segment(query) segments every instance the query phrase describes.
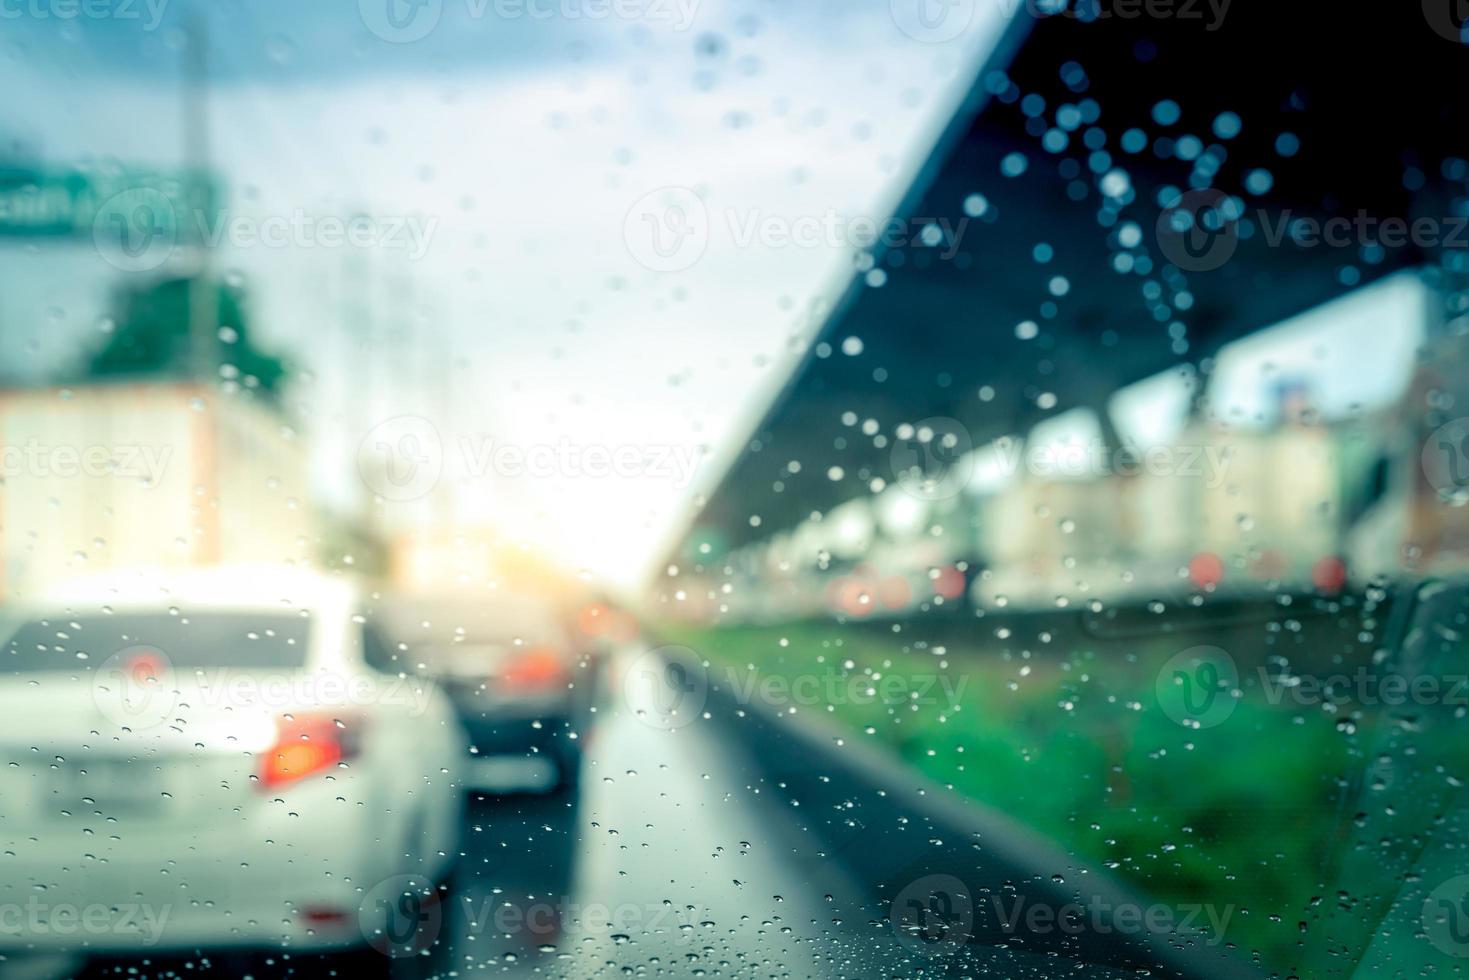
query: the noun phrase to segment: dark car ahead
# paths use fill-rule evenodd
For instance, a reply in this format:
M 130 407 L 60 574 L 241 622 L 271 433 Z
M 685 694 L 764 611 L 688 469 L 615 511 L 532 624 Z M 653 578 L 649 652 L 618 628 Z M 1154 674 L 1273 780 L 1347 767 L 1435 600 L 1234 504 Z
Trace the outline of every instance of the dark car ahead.
M 574 785 L 578 779 L 582 747 L 597 686 L 600 660 L 595 645 L 554 602 L 531 594 L 498 594 L 490 598 L 424 600 L 400 596 L 386 602 L 379 620 L 390 642 L 402 645 L 422 672 L 434 678 L 450 697 L 469 736 L 469 751 L 474 760 L 465 779 L 469 789 L 486 792 L 543 791 Z

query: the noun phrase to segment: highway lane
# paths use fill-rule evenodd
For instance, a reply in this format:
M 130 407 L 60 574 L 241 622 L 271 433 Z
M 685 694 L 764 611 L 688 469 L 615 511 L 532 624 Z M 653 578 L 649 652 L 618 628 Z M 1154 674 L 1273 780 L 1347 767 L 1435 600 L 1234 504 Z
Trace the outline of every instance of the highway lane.
M 580 794 L 483 799 L 473 807 L 466 856 L 440 936 L 445 968 L 517 976 L 789 976 L 829 978 L 992 975 L 1011 977 L 1058 975 L 1053 956 L 965 944 L 960 922 L 904 934 L 890 918 L 893 902 L 872 897 L 872 848 L 890 846 L 856 821 L 833 840 L 817 828 L 832 825 L 835 808 L 813 821 L 789 782 L 771 779 L 766 764 L 740 736 L 745 711 L 711 696 L 704 715 L 672 730 L 652 720 L 632 689 L 607 700 L 590 740 Z M 817 773 L 825 761 L 814 756 L 806 761 L 816 780 L 832 778 Z M 1086 968 L 1081 976 L 1123 976 L 1102 968 Z
M 467 811 L 462 861 L 440 900 L 411 910 L 385 948 L 408 955 L 393 961 L 396 976 L 605 977 L 609 976 L 858 977 L 1121 977 L 1145 963 L 1155 976 L 1250 976 L 1242 969 L 1220 969 L 1217 952 L 1170 949 L 1171 972 L 1135 946 L 1136 937 L 1074 935 L 1051 926 L 1042 936 L 1004 930 L 1001 912 L 1021 901 L 1056 909 L 1085 896 L 1071 881 L 1088 879 L 1090 869 L 1005 825 L 999 815 L 973 810 L 900 766 L 820 726 L 804 726 L 732 701 L 727 691 L 704 690 L 670 726 L 663 692 L 618 682 L 635 666 L 625 655 L 615 662 L 593 725 L 586 730 L 583 775 L 577 788 L 550 795 L 474 796 Z M 327 964 L 284 956 L 263 964 L 214 955 L 206 965 L 257 978 L 324 975 Z M 93 964 L 86 977 L 199 975 L 200 960 L 151 961 L 137 974 L 138 962 Z M 1122 901 L 1093 881 L 1091 900 Z M 384 958 L 373 951 L 361 964 L 380 968 Z
M 870 977 L 878 959 L 902 961 L 908 952 L 863 905 L 861 887 L 841 861 L 825 858 L 820 841 L 802 830 L 790 807 L 776 799 L 747 754 L 714 717 L 672 731 L 640 720 L 638 707 L 613 690 L 600 707 L 587 739 L 584 773 L 576 789 L 546 795 L 473 796 L 467 812 L 463 857 L 445 897 L 427 910 L 416 908 L 387 950 L 405 954 L 395 965 L 400 976 L 465 975 L 584 977 L 634 975 Z M 209 957 L 208 968 L 260 977 L 318 975 L 328 964 L 311 959 L 282 958 L 263 966 L 222 955 Z M 149 959 L 142 976 L 198 975 L 198 958 Z M 86 980 L 123 975 L 139 961 L 93 963 Z
M 851 965 L 868 922 L 859 914 L 860 892 L 840 864 L 803 862 L 800 831 L 753 775 L 738 751 L 710 725 L 665 731 L 644 725 L 629 711 L 612 708 L 594 737 L 579 798 L 513 798 L 485 801 L 472 811 L 471 838 L 451 921 L 455 965 L 516 963 L 523 973 L 542 968 L 554 975 L 591 976 L 624 968 L 745 975 L 791 972 L 805 976 L 851 976 L 861 973 Z

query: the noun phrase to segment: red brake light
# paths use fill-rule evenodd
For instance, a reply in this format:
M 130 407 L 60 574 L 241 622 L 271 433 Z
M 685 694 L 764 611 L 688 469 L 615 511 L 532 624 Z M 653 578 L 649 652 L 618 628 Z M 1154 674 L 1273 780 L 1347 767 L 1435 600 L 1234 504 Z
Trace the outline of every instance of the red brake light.
M 357 754 L 358 720 L 340 719 L 324 714 L 313 713 L 279 718 L 277 740 L 262 759 L 260 779 L 263 786 L 271 788 L 286 784 L 323 771 Z
M 1335 595 L 1343 589 L 1347 579 L 1347 568 L 1345 562 L 1337 556 L 1327 556 L 1318 560 L 1313 566 L 1311 574 L 1312 581 L 1318 590 L 1329 595 Z
M 127 661 L 126 668 L 132 683 L 139 685 L 160 681 L 164 676 L 167 665 L 166 660 L 160 652 L 149 650 L 138 651 Z
M 312 906 L 299 911 L 298 916 L 309 926 L 341 926 L 349 924 L 353 916 L 347 910 L 338 908 Z
M 515 688 L 546 688 L 564 684 L 567 679 L 567 673 L 561 657 L 552 649 L 545 647 L 535 647 L 523 651 L 506 667 L 499 679 L 507 686 Z
M 1199 589 L 1213 589 L 1221 583 L 1226 570 L 1223 560 L 1214 552 L 1200 552 L 1191 558 L 1187 567 L 1188 576 L 1191 583 Z
M 600 603 L 592 603 L 583 607 L 578 614 L 578 624 L 582 632 L 590 636 L 598 636 L 606 631 L 610 622 L 609 610 Z

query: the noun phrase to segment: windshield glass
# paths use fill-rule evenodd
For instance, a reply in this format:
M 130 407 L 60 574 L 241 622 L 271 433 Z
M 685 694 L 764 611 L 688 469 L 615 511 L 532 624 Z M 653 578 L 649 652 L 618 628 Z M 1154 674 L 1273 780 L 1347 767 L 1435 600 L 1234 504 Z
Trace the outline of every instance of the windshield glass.
M 172 666 L 187 668 L 277 669 L 299 667 L 306 663 L 309 621 L 303 617 L 254 612 L 205 612 L 185 614 L 121 612 L 114 615 L 75 617 L 64 615 L 31 621 L 14 628 L 0 650 L 0 672 L 17 674 L 44 671 L 82 672 L 95 669 L 124 651 L 155 657 Z
M 0 976 L 29 978 L 619 976 L 1347 978 L 1460 976 L 1469 960 L 1469 846 L 1460 797 L 1469 767 L 1469 158 L 1469 2 L 1379 4 L 1370 17 L 1328 17 L 1313 5 L 1169 0 L 0 0 L 0 458 Z

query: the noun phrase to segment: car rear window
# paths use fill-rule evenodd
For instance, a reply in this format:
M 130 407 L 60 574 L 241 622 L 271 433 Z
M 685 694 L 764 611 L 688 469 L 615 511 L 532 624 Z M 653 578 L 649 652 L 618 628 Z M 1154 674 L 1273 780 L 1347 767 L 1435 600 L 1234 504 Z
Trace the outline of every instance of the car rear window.
M 25 673 L 56 670 L 89 670 L 130 649 L 161 655 L 163 662 L 179 668 L 222 667 L 273 669 L 301 667 L 306 661 L 309 619 L 292 613 L 222 612 L 204 614 L 128 613 L 78 618 L 64 616 L 26 621 L 11 633 L 0 649 L 0 673 Z

